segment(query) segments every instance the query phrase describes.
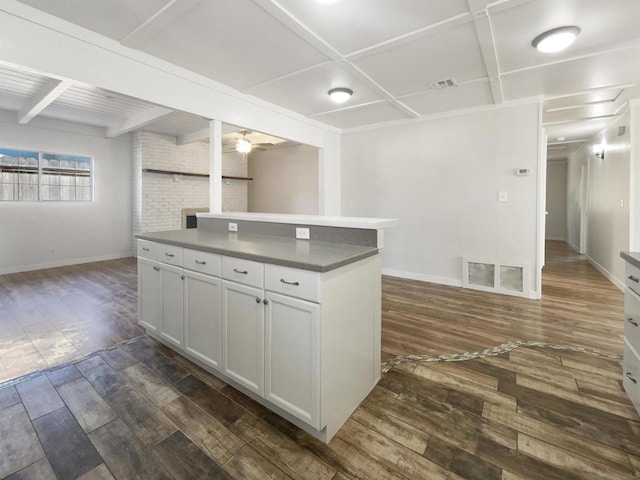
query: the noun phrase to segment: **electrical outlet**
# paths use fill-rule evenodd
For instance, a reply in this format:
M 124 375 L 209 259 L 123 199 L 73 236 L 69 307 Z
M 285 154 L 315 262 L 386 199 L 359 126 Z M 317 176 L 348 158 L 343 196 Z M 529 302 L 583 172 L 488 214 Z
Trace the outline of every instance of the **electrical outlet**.
M 310 238 L 310 233 L 309 228 L 296 228 L 296 238 L 298 239 L 302 239 L 309 240 Z
M 506 191 L 502 191 L 498 192 L 498 201 L 501 202 L 507 202 L 508 200 L 508 196 Z
M 231 222 L 229 223 L 228 224 L 228 230 L 231 232 L 236 232 L 238 231 L 238 227 L 237 223 L 233 223 Z

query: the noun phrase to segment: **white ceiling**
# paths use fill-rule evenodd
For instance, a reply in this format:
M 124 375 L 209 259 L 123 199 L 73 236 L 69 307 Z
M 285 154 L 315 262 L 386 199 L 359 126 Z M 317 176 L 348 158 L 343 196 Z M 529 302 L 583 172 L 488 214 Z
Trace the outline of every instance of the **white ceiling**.
M 453 110 L 491 105 L 533 96 L 544 96 L 544 122 L 551 140 L 564 136 L 567 143 L 592 138 L 627 101 L 639 93 L 635 86 L 640 80 L 640 0 L 343 0 L 330 3 L 304 0 L 20 0 L 26 4 L 213 79 L 231 87 L 340 128 L 346 128 L 437 114 Z M 118 134 L 118 123 L 128 117 L 140 115 L 144 108 L 152 109 L 160 120 L 145 126 L 168 134 L 172 127 L 181 130 L 175 135 L 186 135 L 188 128 L 201 128 L 153 106 L 105 99 L 105 93 L 72 84 L 41 113 L 61 117 L 75 109 L 81 112 L 79 118 L 86 122 L 93 116 Z M 45 78 L 0 69 L 0 109 L 23 110 L 25 100 L 50 86 Z M 544 54 L 531 47 L 531 40 L 543 31 L 563 25 L 576 25 L 583 29 L 576 42 L 562 53 Z M 338 107 L 330 101 L 326 91 L 339 86 L 355 90 L 352 99 Z M 430 82 L 454 77 L 459 86 L 435 91 L 429 88 Z

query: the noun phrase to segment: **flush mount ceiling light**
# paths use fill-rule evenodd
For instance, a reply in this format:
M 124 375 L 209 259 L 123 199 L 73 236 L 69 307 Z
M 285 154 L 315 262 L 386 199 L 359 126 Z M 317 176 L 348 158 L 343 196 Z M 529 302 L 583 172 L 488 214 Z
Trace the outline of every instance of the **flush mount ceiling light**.
M 353 94 L 353 90 L 347 88 L 342 87 L 338 88 L 333 88 L 327 92 L 332 100 L 336 103 L 343 103 L 347 101 Z
M 573 43 L 580 32 L 580 28 L 576 26 L 564 26 L 549 30 L 535 37 L 531 43 L 532 46 L 542 52 L 547 53 L 551 53 L 560 51 L 566 48 Z
M 250 141 L 243 137 L 244 138 L 238 139 L 238 140 L 236 144 L 236 151 L 240 153 L 246 154 L 251 152 L 252 148 L 252 145 Z

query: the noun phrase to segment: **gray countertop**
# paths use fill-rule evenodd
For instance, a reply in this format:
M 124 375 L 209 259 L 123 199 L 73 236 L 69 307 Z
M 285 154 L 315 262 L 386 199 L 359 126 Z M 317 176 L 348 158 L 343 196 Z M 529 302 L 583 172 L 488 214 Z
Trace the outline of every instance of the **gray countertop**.
M 632 252 L 622 251 L 620 254 L 621 257 L 628 262 L 638 268 L 640 268 L 640 252 Z
M 197 229 L 188 229 L 137 234 L 137 238 L 235 257 L 267 263 L 320 272 L 326 272 L 379 253 L 377 248 L 316 241 L 299 240 L 281 237 L 253 234 L 218 233 Z

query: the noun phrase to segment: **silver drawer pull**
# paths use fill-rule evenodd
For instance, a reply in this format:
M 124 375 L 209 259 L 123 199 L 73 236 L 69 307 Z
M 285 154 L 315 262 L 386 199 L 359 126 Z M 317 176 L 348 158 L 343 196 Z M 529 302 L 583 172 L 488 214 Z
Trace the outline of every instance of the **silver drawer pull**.
M 146 247 L 142 247 L 142 250 L 145 251 L 149 252 L 150 250 L 150 249 Z
M 265 305 L 268 305 L 269 304 L 269 300 L 265 298 L 263 301 L 264 306 Z
M 152 268 L 156 271 L 158 271 L 161 269 L 157 266 L 155 266 Z
M 298 281 L 292 282 L 287 281 L 281 278 L 280 281 L 281 283 L 294 286 L 298 286 L 301 284 Z
M 241 271 L 237 269 L 234 268 L 233 271 L 236 273 L 245 275 L 248 274 L 248 271 L 244 270 L 246 271 Z
M 628 279 L 636 283 L 639 283 L 640 281 L 640 279 L 639 278 L 632 275 L 630 275 L 629 274 Z
M 261 299 L 258 297 L 256 297 L 256 303 L 261 303 Z
M 206 261 L 203 261 L 195 260 L 195 263 L 201 265 L 206 265 Z
M 166 253 L 164 254 L 168 257 L 173 257 L 176 255 L 172 254 Z
M 637 384 L 637 381 L 630 372 L 627 372 L 626 374 L 627 378 L 633 382 L 635 384 Z
M 636 327 L 640 326 L 639 325 L 633 318 L 627 318 L 627 320 L 628 322 Z

